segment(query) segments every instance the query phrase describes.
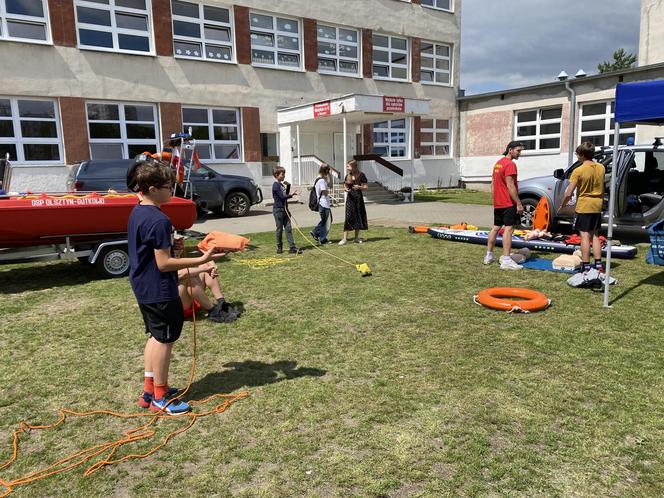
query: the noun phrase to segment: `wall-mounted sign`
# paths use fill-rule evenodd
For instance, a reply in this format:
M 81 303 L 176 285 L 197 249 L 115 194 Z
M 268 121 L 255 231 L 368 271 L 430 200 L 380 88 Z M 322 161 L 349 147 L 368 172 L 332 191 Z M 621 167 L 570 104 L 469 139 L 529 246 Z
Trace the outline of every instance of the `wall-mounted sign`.
M 322 116 L 326 116 L 331 114 L 331 104 L 329 100 L 324 102 L 314 103 L 313 108 L 314 118 Z
M 383 96 L 383 112 L 405 112 L 405 98 L 401 97 L 395 97 Z

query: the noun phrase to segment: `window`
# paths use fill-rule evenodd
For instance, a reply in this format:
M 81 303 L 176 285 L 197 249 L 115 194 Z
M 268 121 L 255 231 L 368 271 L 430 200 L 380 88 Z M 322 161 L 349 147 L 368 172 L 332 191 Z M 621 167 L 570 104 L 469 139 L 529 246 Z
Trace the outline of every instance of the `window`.
M 451 85 L 451 57 L 452 51 L 451 46 L 432 42 L 422 41 L 420 53 L 421 55 L 421 65 L 420 78 L 422 83 L 431 83 Z
M 330 73 L 354 75 L 359 75 L 359 56 L 360 52 L 359 41 L 359 34 L 357 30 L 323 25 L 318 23 L 317 32 L 318 68 L 321 73 Z
M 30 163 L 53 164 L 62 163 L 62 147 L 60 135 L 58 110 L 55 100 L 35 99 L 21 99 L 5 97 L 0 97 L 0 158 L 4 158 L 9 152 L 10 161 L 18 163 Z
M 420 130 L 420 149 L 422 157 L 451 157 L 451 138 L 450 121 L 447 119 L 440 119 L 422 118 Z
M 172 8 L 174 51 L 175 57 L 201 59 L 225 62 L 234 62 L 233 45 L 232 19 L 230 9 L 173 0 L 171 4 Z
M 196 140 L 196 150 L 201 161 L 214 162 L 241 162 L 241 138 L 239 112 L 233 108 L 214 108 L 182 107 L 182 114 L 183 129 L 187 130 L 191 127 L 193 136 Z
M 149 104 L 133 104 L 94 102 L 87 102 L 87 116 L 91 159 L 129 159 L 145 151 L 156 152 L 159 147 L 156 106 Z
M 295 19 L 271 16 L 252 12 L 250 16 L 250 29 L 252 64 L 259 66 L 270 66 L 289 69 L 301 69 L 301 55 L 300 28 L 299 21 Z
M 408 39 L 383 35 L 373 34 L 373 62 L 372 69 L 373 77 L 377 79 L 385 79 L 408 80 Z
M 49 42 L 47 4 L 46 0 L 0 0 L 0 40 L 24 41 L 37 42 Z
M 407 158 L 407 131 L 405 119 L 400 119 L 375 123 L 373 129 L 373 153 L 390 158 Z
M 452 0 L 421 0 L 421 4 L 422 6 L 451 12 L 453 8 Z
M 150 0 L 74 0 L 76 12 L 78 39 L 79 47 L 99 50 L 128 52 L 133 53 L 152 53 L 150 9 Z
M 526 151 L 560 151 L 560 140 L 562 107 L 553 108 L 524 111 L 516 113 L 515 139 L 521 141 L 524 145 Z
M 604 102 L 595 102 L 581 105 L 579 120 L 579 143 L 585 141 L 590 141 L 596 146 L 612 146 L 614 141 L 614 101 L 606 101 Z M 626 145 L 628 137 L 635 138 L 636 128 L 636 123 L 621 123 L 620 132 L 620 145 Z

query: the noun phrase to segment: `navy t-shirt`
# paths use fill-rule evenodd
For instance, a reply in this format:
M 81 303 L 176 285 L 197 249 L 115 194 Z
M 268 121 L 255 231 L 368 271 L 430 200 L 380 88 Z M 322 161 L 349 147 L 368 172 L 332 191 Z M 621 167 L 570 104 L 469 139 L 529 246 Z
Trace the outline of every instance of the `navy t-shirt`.
M 158 269 L 154 253 L 154 249 L 167 249 L 172 247 L 172 225 L 168 217 L 157 207 L 153 205 L 143 205 L 139 203 L 132 211 L 128 223 L 128 244 L 130 264 L 129 279 L 138 303 L 143 304 L 150 304 L 170 301 L 178 298 L 177 279 L 177 272 L 162 272 Z

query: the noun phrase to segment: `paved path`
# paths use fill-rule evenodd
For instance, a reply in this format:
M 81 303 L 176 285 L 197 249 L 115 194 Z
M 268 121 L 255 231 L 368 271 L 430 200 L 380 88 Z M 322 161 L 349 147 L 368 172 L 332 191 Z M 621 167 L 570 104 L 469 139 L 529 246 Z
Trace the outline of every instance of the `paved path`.
M 367 213 L 369 224 L 396 227 L 406 227 L 410 225 L 429 224 L 453 224 L 464 222 L 478 226 L 489 227 L 493 222 L 493 211 L 491 206 L 459 204 L 436 202 L 418 202 L 414 203 L 388 204 L 367 204 Z M 275 222 L 270 208 L 254 206 L 249 215 L 241 218 L 228 218 L 212 215 L 196 222 L 192 229 L 203 232 L 216 230 L 239 234 L 266 232 L 275 230 Z M 304 227 L 313 226 L 319 222 L 318 213 L 310 211 L 307 205 L 301 204 L 290 205 L 292 215 L 299 225 Z M 342 223 L 344 219 L 344 206 L 332 209 L 334 223 Z

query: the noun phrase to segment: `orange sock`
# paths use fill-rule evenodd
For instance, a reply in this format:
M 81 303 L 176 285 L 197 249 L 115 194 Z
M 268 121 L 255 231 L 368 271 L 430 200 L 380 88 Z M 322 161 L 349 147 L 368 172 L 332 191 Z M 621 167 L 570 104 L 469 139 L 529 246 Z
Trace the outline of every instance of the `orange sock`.
M 168 386 L 167 384 L 159 385 L 158 384 L 154 384 L 154 393 L 153 398 L 157 400 L 159 400 L 165 398 L 168 390 Z
M 146 374 L 144 378 L 144 392 L 145 392 L 149 394 L 153 394 L 154 392 L 154 378 L 152 374 L 148 375 L 147 371 Z

